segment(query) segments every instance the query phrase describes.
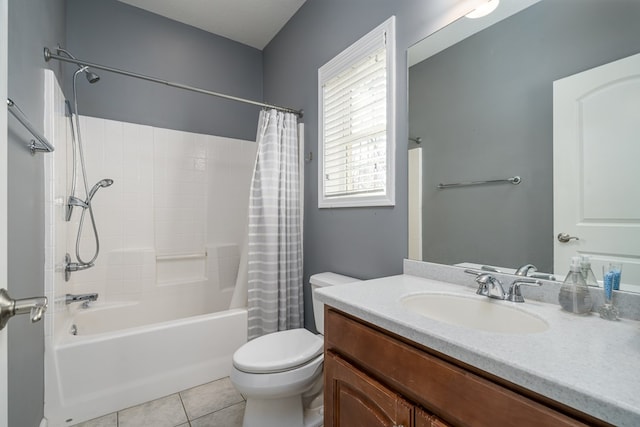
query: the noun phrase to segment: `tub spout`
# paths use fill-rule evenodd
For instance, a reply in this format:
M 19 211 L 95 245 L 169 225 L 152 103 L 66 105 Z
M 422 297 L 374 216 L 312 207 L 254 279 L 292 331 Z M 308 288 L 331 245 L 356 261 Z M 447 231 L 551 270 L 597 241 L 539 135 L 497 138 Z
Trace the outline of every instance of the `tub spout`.
M 70 304 L 76 302 L 82 302 L 82 308 L 88 308 L 88 302 L 92 302 L 97 300 L 99 295 L 98 293 L 88 293 L 86 294 L 66 294 L 65 299 L 65 304 Z

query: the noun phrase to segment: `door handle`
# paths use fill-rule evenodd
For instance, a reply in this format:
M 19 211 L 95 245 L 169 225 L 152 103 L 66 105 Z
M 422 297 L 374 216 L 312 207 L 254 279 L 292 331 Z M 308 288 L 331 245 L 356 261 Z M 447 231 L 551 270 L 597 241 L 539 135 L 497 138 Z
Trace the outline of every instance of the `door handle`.
M 42 317 L 48 306 L 48 300 L 45 296 L 40 297 L 20 299 L 15 300 L 10 297 L 6 289 L 0 289 L 0 330 L 4 328 L 11 317 L 17 315 L 29 313 L 31 318 L 32 323 L 38 322 Z
M 579 238 L 574 236 L 570 236 L 569 234 L 565 233 L 559 233 L 557 236 L 557 240 L 562 243 L 567 243 L 571 240 L 579 240 Z

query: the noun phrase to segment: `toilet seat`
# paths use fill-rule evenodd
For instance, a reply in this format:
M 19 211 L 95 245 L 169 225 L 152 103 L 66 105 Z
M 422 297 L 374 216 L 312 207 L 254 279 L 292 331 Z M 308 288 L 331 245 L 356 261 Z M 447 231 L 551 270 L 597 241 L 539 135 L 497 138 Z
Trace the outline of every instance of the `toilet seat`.
M 296 368 L 281 372 L 259 374 L 243 372 L 233 367 L 230 377 L 236 389 L 241 393 L 254 398 L 259 398 L 274 399 L 288 397 L 308 391 L 321 375 L 323 367 L 324 355 L 321 354 L 306 364 Z
M 283 372 L 300 367 L 323 353 L 324 340 L 322 336 L 318 336 L 303 328 L 299 328 L 264 335 L 245 344 L 233 354 L 233 365 L 237 370 L 248 373 L 257 373 L 262 374 Z

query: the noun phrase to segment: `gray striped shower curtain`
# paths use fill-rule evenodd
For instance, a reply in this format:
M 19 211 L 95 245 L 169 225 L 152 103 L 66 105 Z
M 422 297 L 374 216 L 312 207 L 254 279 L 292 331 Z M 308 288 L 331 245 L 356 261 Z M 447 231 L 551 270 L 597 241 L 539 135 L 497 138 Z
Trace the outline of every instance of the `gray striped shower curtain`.
M 304 322 L 303 309 L 302 274 L 302 217 L 300 203 L 300 178 L 297 116 L 291 113 L 285 113 L 274 110 L 263 110 L 260 114 L 257 135 L 258 151 L 250 193 L 248 229 L 248 338 L 252 339 L 273 332 L 302 327 Z

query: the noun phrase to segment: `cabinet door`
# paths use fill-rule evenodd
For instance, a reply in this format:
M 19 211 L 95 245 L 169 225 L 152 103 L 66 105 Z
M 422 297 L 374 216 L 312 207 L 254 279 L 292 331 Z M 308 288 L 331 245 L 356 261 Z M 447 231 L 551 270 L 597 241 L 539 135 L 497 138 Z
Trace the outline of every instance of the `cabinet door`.
M 413 427 L 414 407 L 398 395 L 336 355 L 328 351 L 325 358 L 325 427 Z
M 452 427 L 451 425 L 444 422 L 434 415 L 430 414 L 419 408 L 415 409 L 415 427 Z

